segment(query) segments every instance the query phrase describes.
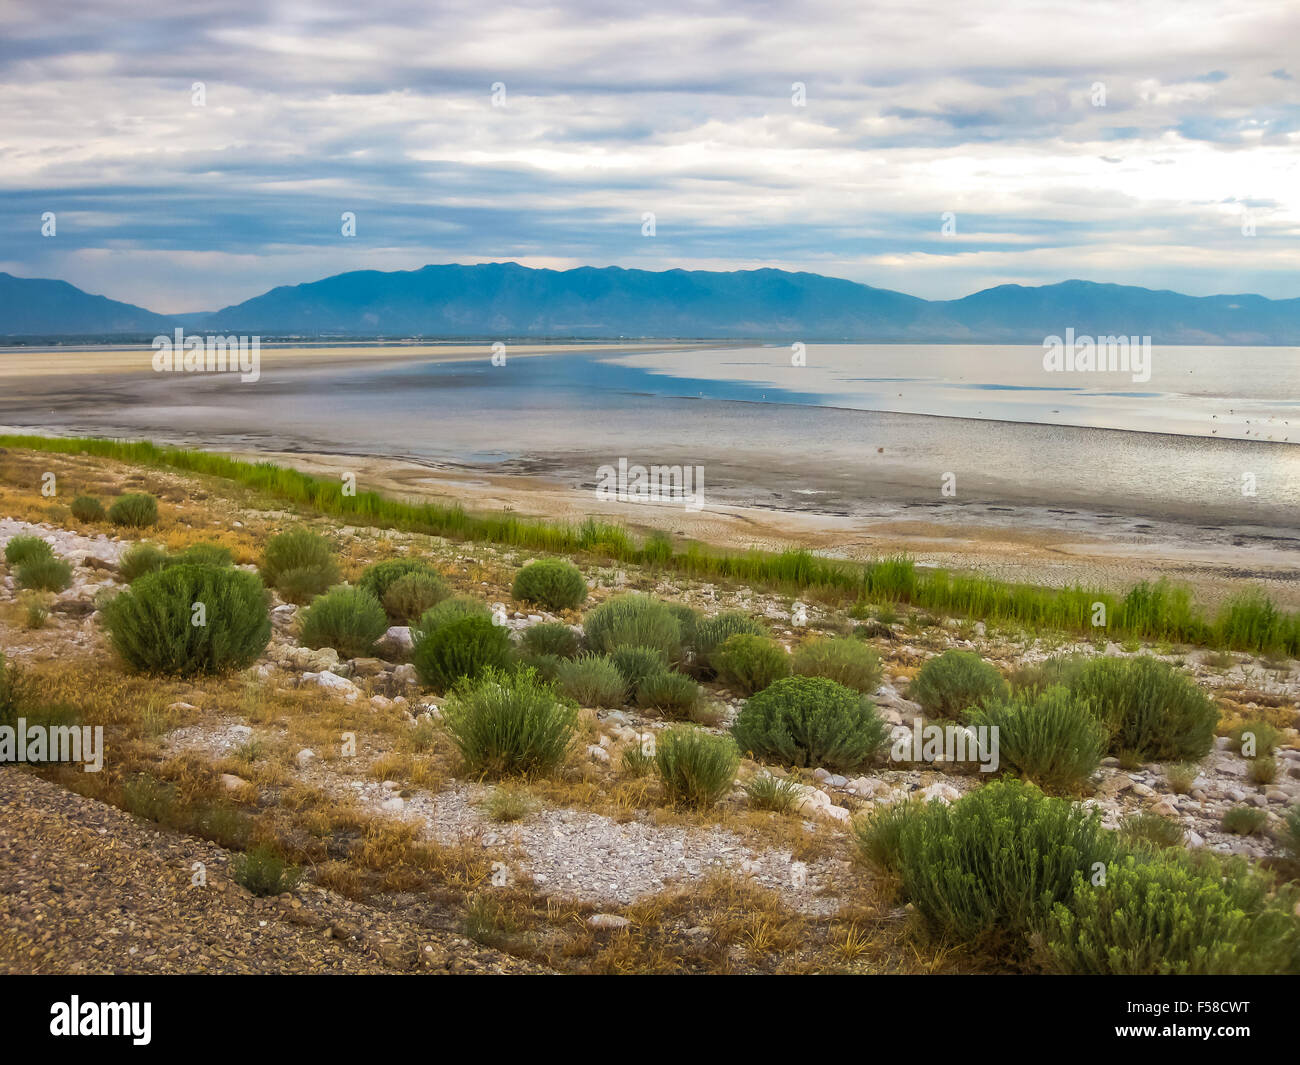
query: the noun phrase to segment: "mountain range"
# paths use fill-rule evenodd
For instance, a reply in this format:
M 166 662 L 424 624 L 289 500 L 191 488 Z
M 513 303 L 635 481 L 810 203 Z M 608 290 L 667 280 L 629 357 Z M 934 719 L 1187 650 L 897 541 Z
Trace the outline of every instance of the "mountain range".
M 431 265 L 407 272 L 354 271 L 303 284 L 278 287 L 244 302 L 210 312 L 166 315 L 87 293 L 61 280 L 19 278 L 0 271 L 0 336 L 44 338 L 159 334 L 175 329 L 268 337 L 589 338 L 647 337 L 826 341 L 1039 343 L 1052 334 L 1149 336 L 1155 344 L 1300 345 L 1300 299 L 1272 300 L 1256 295 L 1187 296 L 1176 292 L 1075 280 L 1035 287 L 1001 285 L 955 300 L 930 301 L 899 292 L 810 273 L 765 269 L 726 272 L 582 267 L 561 272 L 509 263 Z

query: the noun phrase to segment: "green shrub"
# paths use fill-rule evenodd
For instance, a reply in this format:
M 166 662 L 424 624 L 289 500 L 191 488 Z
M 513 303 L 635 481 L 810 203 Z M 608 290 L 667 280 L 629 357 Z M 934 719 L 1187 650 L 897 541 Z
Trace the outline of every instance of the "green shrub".
M 521 646 L 526 653 L 537 655 L 551 655 L 566 659 L 575 657 L 579 649 L 579 637 L 569 626 L 558 622 L 549 622 L 530 626 L 521 633 Z
M 681 651 L 681 627 L 678 618 L 667 604 L 644 595 L 628 594 L 610 598 L 593 609 L 583 621 L 587 648 L 598 653 L 610 653 L 622 646 L 652 647 L 663 652 L 668 662 L 677 662 Z
M 571 563 L 560 559 L 541 559 L 528 564 L 517 573 L 513 583 L 512 596 L 517 601 L 534 603 L 552 611 L 571 610 L 581 605 L 587 598 L 588 588 L 580 570 Z
M 614 708 L 622 706 L 626 697 L 626 684 L 622 675 L 608 656 L 587 654 L 574 659 L 562 661 L 558 667 L 556 682 L 558 689 L 565 695 L 583 707 L 602 708 Z
M 826 678 L 793 677 L 781 679 L 746 700 L 731 730 L 740 748 L 759 758 L 774 759 L 793 766 L 808 767 L 818 766 L 838 771 L 853 770 L 869 762 L 886 741 L 888 731 L 872 703 L 857 692 Z M 731 639 L 754 639 L 744 636 Z
M 912 700 L 918 702 L 929 716 L 953 719 L 960 719 L 966 710 L 989 702 L 1005 700 L 1008 694 L 1008 685 L 998 670 L 973 652 L 949 650 L 926 662 L 911 683 L 908 694 Z
M 114 525 L 137 528 L 142 528 L 154 525 L 158 519 L 157 499 L 152 495 L 145 493 L 129 493 L 118 497 L 108 509 L 108 518 Z
M 1116 838 L 1101 827 L 1100 814 L 1064 799 L 1049 798 L 1031 784 L 1008 778 L 985 784 L 950 806 L 932 802 L 903 819 L 897 842 L 897 859 L 902 892 L 931 927 L 964 942 L 1001 945 L 1015 954 L 1027 949 L 1026 935 L 1041 928 L 1055 905 L 1071 896 L 1076 875 L 1090 875 L 1095 865 L 1116 858 Z
M 1233 749 L 1245 757 L 1251 758 L 1264 755 L 1272 755 L 1277 748 L 1282 737 L 1282 732 L 1269 723 L 1261 720 L 1253 720 L 1238 725 L 1229 734 Z
M 1295 902 L 1292 891 L 1271 899 L 1269 878 L 1244 866 L 1208 867 L 1174 851 L 1153 858 L 1131 856 L 1108 864 L 1104 883 L 1094 886 L 1087 873 L 1076 874 L 1072 895 L 1054 906 L 1044 934 L 1046 956 L 1054 969 L 1071 974 L 1187 975 L 1271 974 L 1292 971 L 1297 955 L 1298 923 L 1290 908 Z
M 731 789 L 739 761 L 739 755 L 734 744 L 728 737 L 716 736 L 694 727 L 682 726 L 664 731 L 658 737 L 655 759 L 655 766 L 667 798 L 671 803 L 703 809 L 712 806 Z
M 75 498 L 70 507 L 71 516 L 80 522 L 97 522 L 106 519 L 106 512 L 101 502 L 95 497 L 82 495 Z
M 1204 757 L 1212 747 L 1219 714 L 1214 704 L 1194 682 L 1165 663 L 1151 657 L 1094 659 L 1081 669 L 1073 685 L 1074 692 L 1089 705 L 1110 732 L 1109 751 L 1142 761 L 1195 761 Z
M 53 558 L 54 554 L 52 549 L 46 541 L 35 536 L 22 535 L 11 538 L 5 546 L 5 561 L 11 567 L 20 565 L 26 562 Z
M 767 637 L 740 634 L 729 637 L 709 658 L 720 681 L 730 688 L 747 697 L 790 675 L 790 656 L 779 643 Z
M 140 577 L 148 573 L 158 572 L 166 566 L 169 560 L 167 552 L 158 546 L 144 542 L 140 542 L 131 546 L 120 556 L 118 564 L 118 573 L 122 580 L 129 584 L 133 583 Z
M 618 647 L 609 655 L 624 680 L 626 691 L 633 692 L 646 677 L 665 672 L 668 668 L 667 658 L 660 649 L 627 645 Z
M 264 587 L 254 574 L 230 568 L 181 565 L 143 576 L 103 606 L 103 619 L 113 647 L 131 668 L 144 672 L 185 675 L 243 669 L 255 662 L 270 641 L 271 627 Z M 202 624 L 193 623 L 201 617 L 196 605 L 202 604 Z
M 375 642 L 384 635 L 388 627 L 388 619 L 383 608 L 370 592 L 356 587 L 336 586 L 314 600 L 303 614 L 300 635 L 302 645 L 312 648 L 332 647 L 344 658 L 368 657 L 373 651 Z
M 471 615 L 441 624 L 433 631 L 424 633 L 413 648 L 412 660 L 422 683 L 439 691 L 446 691 L 463 678 L 473 678 L 489 669 L 503 670 L 510 664 L 512 647 L 507 631 L 487 617 Z
M 751 804 L 754 808 L 786 814 L 793 813 L 800 796 L 800 788 L 797 781 L 762 772 L 755 775 L 745 784 L 744 788 Z
M 698 650 L 696 643 L 698 626 L 703 620 L 700 612 L 686 604 L 678 603 L 669 603 L 669 609 L 678 622 L 682 647 Z
M 560 766 L 576 729 L 577 709 L 558 700 L 549 686 L 528 669 L 511 674 L 486 666 L 479 677 L 463 679 L 454 687 L 442 710 L 448 732 L 471 772 L 498 775 L 516 773 L 549 773 Z M 482 619 L 463 619 L 445 632 L 461 626 L 481 626 Z
M 1006 701 L 992 703 L 968 711 L 967 722 L 976 727 L 997 728 L 999 759 L 1001 766 L 1015 769 L 1024 777 L 1049 790 L 1066 790 L 1076 788 L 1087 780 L 1100 763 L 1109 739 L 1108 731 L 1083 703 L 1066 688 L 1057 686 Z
M 655 766 L 655 758 L 653 754 L 648 753 L 646 745 L 638 737 L 638 741 L 625 748 L 620 757 L 620 771 L 635 778 L 645 777 Z
M 767 630 L 747 614 L 739 611 L 724 611 L 712 617 L 704 618 L 696 622 L 692 646 L 701 664 L 708 665 L 712 654 L 730 637 L 736 635 L 767 636 Z
M 1157 848 L 1166 848 L 1181 845 L 1185 837 L 1184 829 L 1176 821 L 1150 811 L 1144 811 L 1127 816 L 1120 829 L 1121 836 L 1130 843 L 1145 843 Z
M 1279 838 L 1288 859 L 1294 863 L 1300 863 L 1300 804 L 1292 806 L 1285 816 Z M 3 706 L 2 681 L 0 681 L 0 710 Z
M 517 660 L 519 667 L 535 669 L 538 676 L 550 683 L 554 683 L 558 681 L 560 666 L 566 660 L 551 654 L 534 654 L 525 652 L 519 655 Z
M 654 710 L 670 717 L 687 717 L 698 704 L 700 696 L 699 686 L 692 678 L 676 672 L 663 671 L 645 676 L 636 687 L 635 698 L 638 707 Z
M 70 586 L 72 578 L 72 568 L 68 563 L 56 558 L 34 558 L 20 564 L 16 568 L 14 574 L 16 583 L 20 588 L 40 591 L 61 592 Z
M 389 617 L 400 624 L 409 624 L 421 618 L 426 612 L 451 596 L 452 589 L 441 575 L 434 571 L 418 570 L 407 573 L 391 583 L 383 595 L 383 606 Z
M 18 716 L 23 713 L 32 694 L 32 688 L 24 672 L 12 662 L 7 662 L 4 655 L 0 652 L 0 726 L 15 727 Z
M 1080 672 L 1091 659 L 1081 655 L 1056 656 L 1033 664 L 1020 666 L 1012 672 L 1009 679 L 1013 691 L 1019 692 L 1041 691 L 1054 686 L 1072 687 Z
M 1177 794 L 1187 794 L 1191 792 L 1195 781 L 1199 773 L 1199 767 L 1193 763 L 1183 763 L 1167 767 L 1166 776 L 1170 789 Z
M 1274 783 L 1278 774 L 1278 765 L 1272 755 L 1262 755 L 1249 761 L 1248 765 L 1247 774 L 1252 783 L 1262 786 Z
M 265 547 L 260 570 L 266 585 L 274 588 L 288 601 L 302 605 L 339 582 L 340 573 L 331 543 L 325 538 L 307 529 L 296 529 L 270 537 Z
M 897 877 L 901 870 L 901 838 L 904 826 L 910 819 L 920 814 L 924 806 L 921 800 L 910 799 L 883 806 L 878 806 L 867 815 L 855 819 L 852 826 L 853 841 L 857 857 L 878 873 Z
M 443 601 L 426 611 L 417 623 L 411 626 L 411 635 L 414 643 L 418 643 L 423 637 L 430 636 L 447 625 L 469 617 L 483 618 L 492 621 L 492 611 L 485 603 L 470 596 L 457 595 Z
M 216 544 L 200 542 L 186 548 L 178 554 L 167 557 L 167 565 L 187 564 L 216 566 L 220 567 L 233 565 L 233 556 L 230 549 Z
M 1253 835 L 1258 833 L 1263 827 L 1267 820 L 1267 815 L 1265 811 L 1253 806 L 1239 805 L 1226 810 L 1222 819 L 1223 828 L 1230 833 L 1240 835 Z
M 441 576 L 436 568 L 428 561 L 412 558 L 401 558 L 388 560 L 372 564 L 365 569 L 357 582 L 358 586 L 369 591 L 382 602 L 389 588 L 400 579 L 413 573 L 425 573 Z
M 264 897 L 278 895 L 291 890 L 297 883 L 300 877 L 300 870 L 280 857 L 270 845 L 264 843 L 235 858 L 232 864 L 232 876 L 235 881 L 253 894 Z
M 791 665 L 794 674 L 828 679 L 863 693 L 872 693 L 880 686 L 882 671 L 879 655 L 870 647 L 857 640 L 847 638 L 811 639 L 795 649 Z

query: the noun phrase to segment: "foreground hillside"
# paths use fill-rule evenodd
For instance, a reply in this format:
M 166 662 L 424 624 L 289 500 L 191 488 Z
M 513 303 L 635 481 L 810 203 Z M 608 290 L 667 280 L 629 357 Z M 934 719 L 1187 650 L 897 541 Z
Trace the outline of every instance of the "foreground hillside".
M 526 549 L 344 523 L 219 478 L 80 455 L 11 448 L 0 454 L 0 541 L 7 558 L 0 598 L 1 720 L 104 726 L 103 771 L 56 765 L 0 768 L 0 881 L 4 888 L 0 965 L 7 971 L 338 971 L 863 972 L 1020 971 L 1295 970 L 1300 958 L 1294 887 L 1300 829 L 1300 667 L 1285 647 L 1259 651 L 1075 635 L 931 613 L 902 602 L 681 573 L 569 551 L 578 571 Z M 933 751 L 892 758 L 890 728 L 955 724 L 1001 724 L 998 772 Z M 1159 904 L 1143 939 L 1099 959 L 1072 929 L 1118 935 L 1109 906 L 1141 907 L 1182 893 L 1200 900 L 1190 916 Z M 140 629 L 132 603 L 163 608 L 170 590 L 184 591 L 178 628 Z M 1033 847 L 1064 860 L 1048 885 Z M 1014 824 L 1010 850 L 987 827 Z M 1056 905 L 1026 916 L 1047 886 Z M 1176 942 L 1206 948 L 1181 957 Z

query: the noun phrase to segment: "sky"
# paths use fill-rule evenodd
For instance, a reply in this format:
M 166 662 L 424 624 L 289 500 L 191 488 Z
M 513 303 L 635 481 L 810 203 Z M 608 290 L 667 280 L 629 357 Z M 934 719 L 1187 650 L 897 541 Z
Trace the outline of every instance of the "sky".
M 767 0 L 523 3 L 470 0 L 166 3 L 0 0 L 0 271 L 53 279 L 164 313 L 218 309 L 268 290 L 349 270 L 513 260 L 530 266 L 806 270 L 944 300 L 1002 283 L 1043 284 L 1077 277 L 1188 292 L 1300 297 L 1300 10 L 1297 0 L 1192 0 L 985 2 L 978 0 Z

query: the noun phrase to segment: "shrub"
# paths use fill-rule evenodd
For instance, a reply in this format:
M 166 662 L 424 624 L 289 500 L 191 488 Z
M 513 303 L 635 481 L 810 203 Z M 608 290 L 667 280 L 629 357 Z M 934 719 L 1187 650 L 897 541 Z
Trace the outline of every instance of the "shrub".
M 271 627 L 264 588 L 256 576 L 236 569 L 181 565 L 143 576 L 103 606 L 103 619 L 115 650 L 131 668 L 139 671 L 168 674 L 218 673 L 251 665 L 269 644 Z M 194 624 L 196 604 L 202 604 L 205 624 Z
M 1143 761 L 1194 761 L 1203 758 L 1211 748 L 1219 716 L 1216 706 L 1194 682 L 1164 662 L 1146 656 L 1128 659 L 1096 658 L 1082 668 L 1072 688 L 1110 730 L 1110 751 Z
M 422 617 L 426 612 L 452 595 L 452 590 L 444 578 L 433 570 L 416 570 L 403 575 L 389 585 L 383 596 L 383 606 L 388 616 L 397 622 L 409 624 Z
M 665 672 L 668 667 L 667 659 L 663 652 L 655 648 L 626 645 L 616 648 L 609 656 L 623 678 L 628 692 L 635 691 L 638 686 L 646 677 Z
M 521 646 L 525 652 L 536 655 L 552 655 L 562 658 L 573 658 L 579 651 L 579 636 L 568 626 L 559 622 L 536 624 L 524 630 L 521 636 Z
M 880 685 L 882 674 L 881 659 L 873 649 L 857 640 L 845 638 L 811 639 L 795 649 L 792 662 L 792 670 L 797 675 L 826 678 L 863 693 L 873 693 Z
M 1229 734 L 1234 750 L 1248 758 L 1272 754 L 1277 748 L 1282 737 L 1281 732 L 1268 722 L 1260 720 L 1253 720 L 1238 725 Z
M 1239 805 L 1226 810 L 1222 819 L 1223 828 L 1230 833 L 1240 835 L 1252 835 L 1258 833 L 1263 827 L 1268 817 L 1264 810 L 1251 806 Z
M 1248 762 L 1248 776 L 1252 783 L 1261 786 L 1271 784 L 1276 780 L 1278 773 L 1278 766 L 1272 755 L 1262 755 Z
M 636 778 L 644 777 L 655 767 L 655 756 L 647 750 L 647 745 L 638 737 L 638 741 L 625 748 L 620 757 L 620 770 L 629 775 Z
M 108 518 L 114 525 L 139 528 L 155 525 L 158 519 L 157 499 L 152 495 L 145 493 L 129 493 L 118 497 L 108 509 Z
M 743 695 L 751 695 L 766 688 L 774 682 L 790 675 L 790 657 L 781 645 L 770 638 L 745 634 L 730 636 L 711 656 L 711 662 L 721 682 Z
M 517 660 L 519 666 L 534 669 L 538 675 L 549 683 L 555 683 L 558 679 L 561 663 L 565 661 L 558 656 L 549 654 L 534 654 L 525 652 L 519 656 Z
M 746 701 L 731 730 L 742 750 L 791 765 L 805 767 L 819 766 L 838 771 L 856 769 L 869 761 L 886 741 L 887 731 L 873 704 L 857 692 L 826 678 L 793 677 L 778 680 Z
M 669 609 L 678 622 L 682 647 L 695 649 L 698 653 L 697 640 L 697 627 L 703 620 L 700 612 L 686 604 L 676 603 L 670 603 Z
M 609 653 L 622 646 L 650 647 L 662 651 L 669 662 L 677 662 L 681 649 L 681 625 L 668 604 L 644 595 L 628 594 L 613 597 L 593 609 L 584 619 L 584 631 L 588 648 L 598 653 Z
M 908 696 L 920 704 L 927 715 L 958 720 L 966 710 L 990 702 L 1005 700 L 1008 694 L 1008 685 L 997 669 L 972 652 L 949 650 L 926 662 L 911 683 Z
M 694 727 L 682 726 L 661 733 L 656 744 L 655 767 L 670 803 L 703 809 L 712 806 L 730 790 L 740 758 L 734 744 L 728 737 L 716 736 Z
M 999 758 L 1002 765 L 1014 768 L 1024 777 L 1049 790 L 1073 789 L 1086 781 L 1098 765 L 1106 749 L 1109 735 L 1104 725 L 1066 688 L 1058 686 L 1031 693 L 1029 697 L 988 704 L 968 712 L 967 719 L 972 726 L 997 728 Z
M 670 717 L 686 717 L 698 706 L 700 694 L 699 686 L 692 678 L 676 672 L 664 671 L 644 677 L 636 687 L 635 698 L 638 707 L 655 710 Z
M 31 686 L 25 674 L 18 666 L 6 661 L 5 656 L 0 652 L 0 724 L 15 728 L 17 719 L 24 710 L 31 695 Z
M 49 608 L 38 598 L 31 598 L 26 601 L 24 607 L 24 624 L 27 629 L 36 630 L 43 628 L 49 617 Z
M 1055 905 L 1071 896 L 1076 874 L 1088 874 L 1097 862 L 1111 861 L 1117 854 L 1116 838 L 1101 827 L 1100 814 L 1064 799 L 1049 798 L 1031 784 L 1009 778 L 988 783 L 949 806 L 931 802 L 903 820 L 897 839 L 897 861 L 903 893 L 931 927 L 964 941 L 991 945 L 996 939 L 1016 954 L 1027 947 L 1026 935 L 1042 927 Z
M 503 785 L 494 788 L 483 804 L 484 811 L 491 820 L 498 823 L 510 823 L 520 821 L 527 817 L 535 807 L 535 803 L 529 792 L 524 788 L 507 785 Z
M 46 541 L 35 536 L 22 535 L 11 538 L 5 546 L 5 561 L 10 566 L 17 566 L 26 562 L 53 558 L 54 554 L 52 549 Z
M 1170 789 L 1177 794 L 1189 794 L 1199 773 L 1199 767 L 1192 763 L 1182 763 L 1167 767 L 1166 776 Z
M 1297 921 L 1289 909 L 1293 898 L 1270 899 L 1269 879 L 1240 865 L 1208 869 L 1182 854 L 1167 853 L 1153 859 L 1131 856 L 1108 864 L 1104 885 L 1094 886 L 1085 873 L 1076 874 L 1072 896 L 1054 905 L 1045 933 L 1045 955 L 1054 969 L 1074 974 L 1185 975 L 1280 973 L 1291 970 L 1297 952 Z
M 21 588 L 41 591 L 58 592 L 65 590 L 72 582 L 72 568 L 68 563 L 50 556 L 49 558 L 33 558 L 17 566 L 14 573 L 16 583 Z
M 854 820 L 852 830 L 856 854 L 865 864 L 880 873 L 896 877 L 901 868 L 901 836 L 905 824 L 910 818 L 919 815 L 924 805 L 920 800 L 910 799 L 875 808 L 871 813 Z
M 365 568 L 358 581 L 358 586 L 366 589 L 382 602 L 389 588 L 401 578 L 414 573 L 427 573 L 440 576 L 436 568 L 425 560 L 409 558 L 400 558 L 375 563 Z
M 575 659 L 562 661 L 557 669 L 556 684 L 562 693 L 584 707 L 603 708 L 615 708 L 623 705 L 626 695 L 626 684 L 621 674 L 608 656 L 598 655 L 585 655 Z
M 280 857 L 269 844 L 261 844 L 236 857 L 232 865 L 232 875 L 235 881 L 255 895 L 266 897 L 280 894 L 292 889 L 299 880 L 300 870 Z
M 1289 860 L 1295 863 L 1300 863 L 1300 804 L 1291 807 L 1284 820 L 1279 838 Z M 3 697 L 0 693 L 0 708 L 3 708 Z
M 767 636 L 765 628 L 747 614 L 737 611 L 724 611 L 712 617 L 701 619 L 696 623 L 692 645 L 697 656 L 703 664 L 708 664 L 710 657 L 726 640 L 735 635 Z
M 184 564 L 207 565 L 222 567 L 233 565 L 233 556 L 231 550 L 218 544 L 200 542 L 187 547 L 178 554 L 167 558 L 167 565 Z
M 800 788 L 797 781 L 762 772 L 755 775 L 744 786 L 752 807 L 786 814 L 793 813 L 800 796 Z
M 134 582 L 143 575 L 159 571 L 167 565 L 168 556 L 165 550 L 152 544 L 141 542 L 131 546 L 120 556 L 118 564 L 118 573 L 122 580 L 129 584 Z
M 266 544 L 260 569 L 263 578 L 267 585 L 276 589 L 287 601 L 302 604 L 336 584 L 339 579 L 339 568 L 334 556 L 332 545 L 326 538 L 306 529 L 295 529 L 271 537 Z
M 70 507 L 71 516 L 81 522 L 96 522 L 104 520 L 106 516 L 106 512 L 101 502 L 95 497 L 82 495 L 75 498 Z
M 515 600 L 534 603 L 553 611 L 577 609 L 586 599 L 588 592 L 587 584 L 579 569 L 570 562 L 559 559 L 542 559 L 528 564 L 517 573 L 512 586 L 512 595 Z
M 356 658 L 371 655 L 375 642 L 387 632 L 388 620 L 382 607 L 370 592 L 356 587 L 336 586 L 314 600 L 304 613 L 300 631 L 302 645 L 312 648 L 332 647 L 344 658 Z
M 1012 672 L 1009 679 L 1013 691 L 1019 692 L 1041 690 L 1055 686 L 1072 687 L 1080 672 L 1090 659 L 1081 655 L 1056 656 L 1033 664 L 1020 666 Z
M 562 762 L 577 725 L 577 709 L 558 700 L 548 685 L 528 669 L 509 674 L 488 665 L 477 678 L 464 678 L 454 687 L 442 710 L 449 734 L 471 772 L 499 775 L 513 773 L 546 773 L 555 770 Z M 444 633 L 459 627 L 482 625 L 482 619 L 462 619 Z
M 510 663 L 512 646 L 507 631 L 493 622 L 489 616 L 467 616 L 439 625 L 434 631 L 424 633 L 413 648 L 412 660 L 422 683 L 439 691 L 447 691 L 461 678 L 473 678 L 488 669 L 504 670 Z
M 467 617 L 477 617 L 492 620 L 492 612 L 486 604 L 470 596 L 458 595 L 444 600 L 425 612 L 417 623 L 410 628 L 413 642 L 418 643 L 423 637 L 430 636 L 446 625 L 459 621 Z
M 1145 811 L 1127 816 L 1121 827 L 1121 837 L 1132 843 L 1146 843 L 1158 848 L 1166 848 L 1180 845 L 1184 841 L 1185 833 L 1181 825 L 1171 819 L 1150 811 Z

